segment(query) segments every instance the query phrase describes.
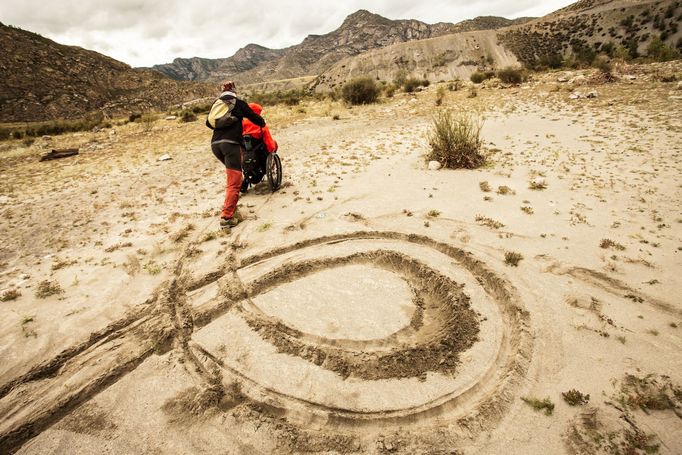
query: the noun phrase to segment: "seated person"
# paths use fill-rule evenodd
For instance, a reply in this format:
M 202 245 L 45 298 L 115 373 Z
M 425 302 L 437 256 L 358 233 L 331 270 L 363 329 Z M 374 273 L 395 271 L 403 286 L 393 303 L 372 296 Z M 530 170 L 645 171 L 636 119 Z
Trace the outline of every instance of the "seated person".
M 242 127 L 245 147 L 244 156 L 244 169 L 245 177 L 242 185 L 241 192 L 247 192 L 249 184 L 255 184 L 260 182 L 266 173 L 266 162 L 267 154 L 276 152 L 278 149 L 278 144 L 273 138 L 269 130 L 267 125 L 262 128 L 249 120 L 245 117 L 242 122 Z M 262 111 L 262 106 L 256 103 L 249 103 L 250 108 L 259 115 Z

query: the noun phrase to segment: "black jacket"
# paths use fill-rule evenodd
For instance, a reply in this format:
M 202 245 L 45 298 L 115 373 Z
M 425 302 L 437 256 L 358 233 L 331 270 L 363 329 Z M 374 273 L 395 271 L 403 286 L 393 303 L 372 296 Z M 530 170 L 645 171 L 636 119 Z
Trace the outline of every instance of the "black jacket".
M 235 99 L 235 105 L 231 112 L 232 116 L 237 118 L 238 121 L 230 123 L 226 126 L 221 127 L 219 123 L 214 129 L 206 120 L 206 125 L 213 130 L 212 143 L 217 141 L 226 140 L 230 142 L 242 144 L 242 124 L 241 120 L 245 117 L 255 124 L 261 127 L 265 127 L 265 122 L 263 118 L 252 110 L 245 101 L 235 97 L 231 92 L 225 92 L 221 95 L 220 99 L 224 100 Z

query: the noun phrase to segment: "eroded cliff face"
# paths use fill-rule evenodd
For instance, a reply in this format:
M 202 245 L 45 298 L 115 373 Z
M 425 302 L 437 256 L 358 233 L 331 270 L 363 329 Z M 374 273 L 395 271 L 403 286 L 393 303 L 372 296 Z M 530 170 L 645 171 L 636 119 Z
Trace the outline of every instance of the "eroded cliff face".
M 371 51 L 339 62 L 320 75 L 313 87 L 318 91 L 332 90 L 352 78 L 369 75 L 379 80 L 392 81 L 398 73 L 404 73 L 410 76 L 427 79 L 433 82 L 444 80 L 468 78 L 472 73 L 482 67 L 501 67 L 518 65 L 519 61 L 511 51 L 500 44 L 495 31 L 479 31 L 447 35 L 431 39 L 402 43 Z

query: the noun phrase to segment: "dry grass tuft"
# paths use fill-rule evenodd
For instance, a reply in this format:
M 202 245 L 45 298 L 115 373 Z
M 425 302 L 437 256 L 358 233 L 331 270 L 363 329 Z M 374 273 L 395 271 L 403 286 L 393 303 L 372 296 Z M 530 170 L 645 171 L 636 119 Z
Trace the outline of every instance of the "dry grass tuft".
M 428 134 L 428 140 L 432 151 L 426 155 L 426 161 L 438 161 L 446 168 L 459 169 L 457 168 L 473 169 L 482 166 L 485 162 L 485 158 L 481 153 L 482 141 L 480 135 L 483 122 L 480 116 L 463 111 L 456 111 L 444 110 L 435 115 L 431 129 Z

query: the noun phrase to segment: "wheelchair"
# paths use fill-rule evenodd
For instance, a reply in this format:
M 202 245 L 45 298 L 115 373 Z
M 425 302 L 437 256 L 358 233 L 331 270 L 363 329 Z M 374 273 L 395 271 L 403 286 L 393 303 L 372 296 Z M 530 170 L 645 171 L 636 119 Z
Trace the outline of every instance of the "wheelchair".
M 268 185 L 271 192 L 275 192 L 280 188 L 282 181 L 282 168 L 281 161 L 276 152 L 268 153 L 264 143 L 260 140 L 248 135 L 243 136 L 244 146 L 244 153 L 242 166 L 243 170 L 243 181 L 241 189 L 241 193 L 246 193 L 249 187 L 261 182 L 265 176 L 267 179 Z

